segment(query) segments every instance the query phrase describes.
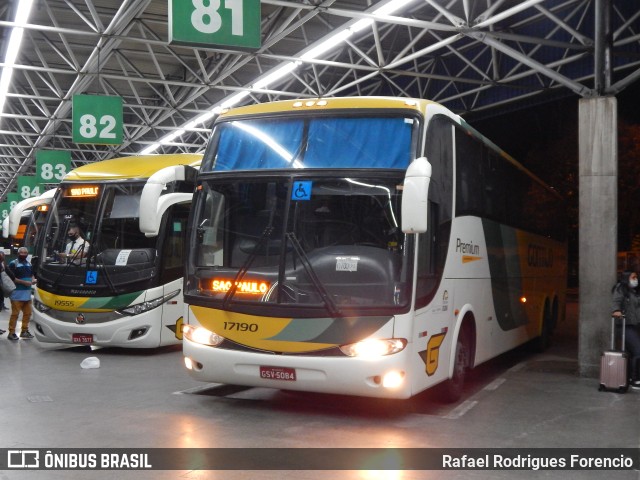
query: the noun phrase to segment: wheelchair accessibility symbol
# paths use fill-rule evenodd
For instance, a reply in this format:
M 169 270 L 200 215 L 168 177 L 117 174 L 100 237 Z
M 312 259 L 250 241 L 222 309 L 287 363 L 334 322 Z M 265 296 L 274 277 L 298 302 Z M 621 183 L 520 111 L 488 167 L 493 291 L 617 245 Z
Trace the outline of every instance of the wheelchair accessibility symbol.
M 98 272 L 96 271 L 87 271 L 86 273 L 85 284 L 97 284 Z
M 307 200 L 311 200 L 312 185 L 313 181 L 297 181 L 293 183 L 292 194 L 291 199 L 294 201 Z

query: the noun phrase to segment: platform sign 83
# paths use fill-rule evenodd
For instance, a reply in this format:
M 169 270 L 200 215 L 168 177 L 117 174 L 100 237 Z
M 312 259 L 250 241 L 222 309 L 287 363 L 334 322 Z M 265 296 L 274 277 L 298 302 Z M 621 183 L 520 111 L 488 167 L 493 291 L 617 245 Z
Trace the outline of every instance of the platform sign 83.
M 260 0 L 169 0 L 169 43 L 208 46 L 219 46 L 235 48 L 246 50 L 259 48 L 261 44 L 260 29 L 261 9 Z
M 44 184 L 53 184 L 61 182 L 71 168 L 71 156 L 69 151 L 47 151 L 43 150 L 36 152 L 36 177 L 39 183 Z

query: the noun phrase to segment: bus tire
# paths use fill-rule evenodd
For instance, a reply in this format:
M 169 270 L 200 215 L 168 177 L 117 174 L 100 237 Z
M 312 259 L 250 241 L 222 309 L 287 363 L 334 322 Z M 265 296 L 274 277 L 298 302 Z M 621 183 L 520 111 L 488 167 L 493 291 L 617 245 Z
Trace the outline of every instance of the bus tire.
M 442 398 L 444 402 L 449 403 L 457 402 L 462 396 L 467 373 L 469 369 L 471 352 L 470 337 L 467 333 L 467 329 L 462 329 L 456 342 L 456 351 L 452 378 L 444 382 L 442 386 Z

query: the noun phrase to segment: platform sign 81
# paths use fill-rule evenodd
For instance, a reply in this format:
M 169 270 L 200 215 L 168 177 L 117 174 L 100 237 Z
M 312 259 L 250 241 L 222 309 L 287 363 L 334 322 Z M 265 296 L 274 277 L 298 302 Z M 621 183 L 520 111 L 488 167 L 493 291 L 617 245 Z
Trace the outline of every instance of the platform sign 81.
M 257 49 L 261 44 L 261 9 L 260 0 L 169 0 L 169 42 L 176 44 L 198 45 L 208 47 L 219 46 L 237 48 L 242 50 Z

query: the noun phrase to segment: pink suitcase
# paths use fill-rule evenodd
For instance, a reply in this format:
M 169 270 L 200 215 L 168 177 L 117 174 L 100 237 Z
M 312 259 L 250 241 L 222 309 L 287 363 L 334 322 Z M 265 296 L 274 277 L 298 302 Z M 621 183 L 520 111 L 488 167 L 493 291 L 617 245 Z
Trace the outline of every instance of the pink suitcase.
M 628 389 L 628 354 L 624 351 L 625 339 L 625 319 L 623 315 L 622 320 L 622 337 L 621 350 L 616 350 L 615 343 L 615 317 L 612 317 L 611 349 L 603 352 L 601 358 L 600 381 L 599 391 L 615 391 L 619 393 L 625 393 Z

